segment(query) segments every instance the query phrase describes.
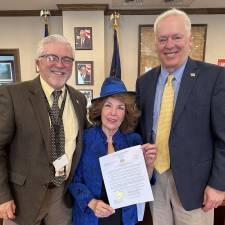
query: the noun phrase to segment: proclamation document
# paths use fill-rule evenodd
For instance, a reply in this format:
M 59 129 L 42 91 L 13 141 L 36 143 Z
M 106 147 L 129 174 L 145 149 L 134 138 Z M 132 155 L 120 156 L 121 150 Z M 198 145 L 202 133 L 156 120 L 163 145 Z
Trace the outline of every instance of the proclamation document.
M 110 206 L 115 209 L 127 206 L 134 204 L 141 203 L 154 200 L 145 162 L 143 153 L 140 145 L 128 148 L 119 151 L 99 158 L 102 173 Z

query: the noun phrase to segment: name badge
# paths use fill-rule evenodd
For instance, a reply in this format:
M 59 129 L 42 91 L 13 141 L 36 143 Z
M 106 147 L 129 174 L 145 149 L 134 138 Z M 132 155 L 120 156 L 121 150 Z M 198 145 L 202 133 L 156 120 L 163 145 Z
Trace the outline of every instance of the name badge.
M 53 164 L 55 168 L 56 172 L 57 171 L 63 170 L 61 169 L 69 163 L 69 161 L 65 153 L 64 155 L 63 155 L 54 161 Z

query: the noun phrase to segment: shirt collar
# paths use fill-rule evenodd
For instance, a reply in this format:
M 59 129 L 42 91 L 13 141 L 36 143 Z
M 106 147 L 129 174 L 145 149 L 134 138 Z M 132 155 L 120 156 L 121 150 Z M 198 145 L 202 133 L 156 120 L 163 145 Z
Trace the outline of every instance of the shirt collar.
M 120 138 L 121 132 L 119 128 L 115 133 L 112 138 L 113 140 L 114 145 L 118 140 L 119 136 Z M 103 131 L 101 126 L 96 125 L 96 129 L 99 129 L 100 133 L 102 137 L 105 142 L 106 144 L 107 142 L 107 138 L 104 132 Z
M 52 88 L 40 75 L 40 80 L 42 88 L 45 94 L 48 101 L 49 102 L 51 101 L 52 97 L 51 95 L 54 90 L 54 88 Z M 65 93 L 65 84 L 64 87 L 60 90 L 62 90 L 62 94 L 60 96 L 61 99 L 64 95 Z
M 185 63 L 184 63 L 179 67 L 172 73 L 175 78 L 176 82 L 180 83 L 182 78 L 183 73 L 187 62 L 187 61 L 186 59 Z M 168 74 L 167 70 L 161 66 L 161 71 L 159 79 L 160 79 L 160 82 L 166 83 L 167 78 Z

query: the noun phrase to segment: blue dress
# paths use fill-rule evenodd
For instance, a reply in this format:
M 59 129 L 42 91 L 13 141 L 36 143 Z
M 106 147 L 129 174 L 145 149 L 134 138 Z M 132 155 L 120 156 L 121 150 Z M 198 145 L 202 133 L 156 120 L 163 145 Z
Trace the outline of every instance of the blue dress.
M 100 168 L 99 157 L 103 156 L 107 154 L 107 140 L 106 136 L 103 132 L 101 127 L 97 126 L 85 130 L 84 134 L 83 143 L 83 151 L 81 159 L 75 175 L 72 182 L 69 187 L 69 189 L 72 194 L 74 198 L 73 215 L 73 225 L 99 225 L 99 219 L 95 216 L 93 212 L 88 206 L 89 201 L 94 198 L 101 199 L 102 188 L 103 180 Z M 124 133 L 119 130 L 113 135 L 113 144 L 116 151 L 133 146 L 142 144 L 142 140 L 139 134 L 135 133 Z M 122 220 L 123 225 L 135 225 L 137 222 L 137 210 L 136 205 L 126 207 L 122 208 L 121 213 L 122 214 L 120 220 Z

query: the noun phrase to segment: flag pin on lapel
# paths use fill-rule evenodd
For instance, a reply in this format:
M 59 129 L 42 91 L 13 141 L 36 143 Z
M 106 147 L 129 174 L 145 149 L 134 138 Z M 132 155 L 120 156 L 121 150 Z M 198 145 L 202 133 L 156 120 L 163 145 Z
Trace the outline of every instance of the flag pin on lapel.
M 190 76 L 193 78 L 197 77 L 196 76 L 196 74 L 194 73 L 190 73 Z

